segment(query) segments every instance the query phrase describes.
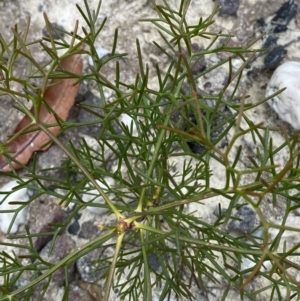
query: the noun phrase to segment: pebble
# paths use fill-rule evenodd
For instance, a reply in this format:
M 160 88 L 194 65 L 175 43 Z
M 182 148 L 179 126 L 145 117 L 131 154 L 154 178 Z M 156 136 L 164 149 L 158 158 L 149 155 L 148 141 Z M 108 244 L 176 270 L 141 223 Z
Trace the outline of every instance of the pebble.
M 45 247 L 40 251 L 40 257 L 47 262 L 54 265 L 63 259 L 73 251 L 76 247 L 76 243 L 66 232 L 54 238 L 56 241 L 49 241 Z M 53 274 L 51 274 L 51 282 L 59 286 L 63 286 L 66 281 L 66 277 L 71 280 L 75 272 L 75 263 L 72 261 L 67 264 L 67 266 L 60 267 L 59 269 L 55 270 Z M 36 298 L 32 300 L 37 300 Z
M 295 130 L 300 129 L 300 66 L 300 62 L 293 61 L 289 61 L 281 65 L 276 69 L 268 83 L 266 90 L 266 97 L 270 96 L 282 88 L 286 88 L 284 91 L 270 99 L 268 103 L 274 110 L 283 121 L 288 122 Z
M 97 49 L 96 47 L 96 51 L 99 59 L 101 59 L 105 57 L 107 55 L 111 54 L 111 51 L 108 50 L 102 47 L 98 47 Z M 93 65 L 93 61 L 92 57 L 89 57 L 88 60 L 89 65 Z
M 56 31 L 51 28 L 50 27 L 52 38 L 58 40 L 61 38 L 59 37 L 64 37 L 65 34 L 63 32 L 65 29 L 60 25 L 55 22 L 51 23 L 51 24 L 56 30 Z M 50 38 L 50 35 L 47 26 L 45 26 L 42 31 L 43 36 L 47 38 Z
M 96 203 L 101 205 L 105 205 L 106 203 L 102 196 L 100 194 L 97 189 L 94 188 L 93 184 L 89 183 L 85 186 L 86 191 L 87 192 L 82 195 L 82 200 L 85 202 L 89 202 L 94 204 Z M 110 178 L 106 178 L 106 184 L 105 184 L 98 180 L 96 180 L 99 186 L 103 189 L 105 193 L 114 185 L 114 180 Z M 107 207 L 97 206 L 98 207 L 91 206 L 87 206 L 87 209 L 91 212 L 100 215 L 108 212 L 108 208 Z M 108 193 L 108 197 L 111 199 L 115 197 L 115 195 L 111 193 Z M 95 189 L 90 189 L 93 188 Z
M 80 224 L 79 224 L 78 220 L 74 220 L 72 224 L 70 224 L 68 228 L 68 232 L 73 235 L 75 235 L 79 232 L 80 228 Z
M 101 248 L 97 248 L 81 257 L 80 257 L 76 263 L 77 270 L 80 275 L 81 279 L 84 281 L 92 283 L 96 281 L 107 272 L 107 267 L 105 262 L 99 262 L 99 259 L 103 259 L 103 249 Z
M 282 46 L 280 45 L 273 48 L 273 49 L 269 51 L 264 60 L 264 63 L 266 67 L 272 70 L 274 70 L 280 63 L 287 53 L 287 50 Z
M 28 188 L 23 188 L 19 189 L 14 192 L 12 192 L 15 188 L 20 185 L 18 180 L 13 180 L 2 187 L 0 190 L 2 194 L 0 194 L 0 210 L 14 210 L 10 213 L 0 213 L 0 229 L 3 233 L 7 234 L 11 223 L 13 220 L 16 213 L 20 206 L 19 204 L 11 204 L 11 202 L 27 202 L 30 197 L 28 193 Z M 9 233 L 16 233 L 19 225 L 25 222 L 26 218 L 27 208 L 25 207 L 19 211 L 14 221 Z
M 241 0 L 220 0 L 221 9 L 220 11 L 220 15 L 228 15 L 235 16 L 237 15 L 237 11 L 239 7 L 240 1 Z
M 291 20 L 296 16 L 298 8 L 298 6 L 295 2 L 295 0 L 288 0 L 288 1 L 282 4 L 282 5 L 276 13 L 277 14 L 273 17 L 272 22 L 273 23 L 277 25 L 288 25 Z
M 100 231 L 99 227 L 97 227 L 94 223 L 94 222 L 89 220 L 83 223 L 82 223 L 79 234 L 78 235 L 79 238 L 90 239 L 90 240 L 94 238 L 98 235 L 99 235 L 101 231 Z
M 238 219 L 231 220 L 228 226 L 229 230 L 238 232 L 243 234 L 245 233 L 249 233 L 255 228 L 256 220 L 256 214 L 254 210 L 247 206 L 241 206 L 237 211 L 235 215 L 234 216 Z
M 160 267 L 159 259 L 157 253 L 155 252 L 153 252 L 148 255 L 148 262 L 150 266 L 153 270 L 158 271 Z

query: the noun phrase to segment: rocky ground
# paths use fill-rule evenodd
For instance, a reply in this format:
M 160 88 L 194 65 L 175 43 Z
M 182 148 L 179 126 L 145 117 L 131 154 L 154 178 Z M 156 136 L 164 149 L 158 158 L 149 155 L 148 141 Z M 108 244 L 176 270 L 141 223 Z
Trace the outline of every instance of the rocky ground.
M 246 101 L 254 103 L 264 98 L 267 83 L 273 72 L 280 62 L 299 59 L 300 35 L 299 13 L 290 11 L 291 21 L 288 14 L 277 18 L 275 24 L 271 23 L 284 1 L 282 0 L 222 0 L 222 11 L 216 17 L 211 29 L 236 36 L 231 40 L 234 45 L 246 45 L 264 33 L 267 33 L 255 43 L 255 48 L 268 47 L 268 52 L 257 56 L 243 77 L 238 92 L 252 96 Z M 121 68 L 126 69 L 126 74 L 122 75 L 133 81 L 137 72 L 137 54 L 135 40 L 139 39 L 144 58 L 154 73 L 154 64 L 167 65 L 152 42 L 160 39 L 155 27 L 146 22 L 139 22 L 139 19 L 154 16 L 150 0 L 135 0 L 121 1 L 103 1 L 99 18 L 99 23 L 107 16 L 107 21 L 105 27 L 96 43 L 97 47 L 111 49 L 115 30 L 119 29 L 119 37 L 117 51 L 121 53 L 128 53 L 127 59 L 121 62 Z M 48 19 L 69 31 L 73 30 L 77 19 L 80 27 L 86 24 L 76 8 L 76 3 L 83 7 L 85 3 L 72 0 L 48 1 L 31 0 L 25 1 L 13 0 L 0 1 L 0 32 L 4 40 L 12 38 L 12 28 L 17 24 L 19 31 L 23 31 L 30 20 L 29 41 L 42 38 L 45 25 L 43 13 L 47 14 Z M 86 210 L 72 218 L 68 230 L 59 237 L 51 261 L 55 262 L 62 258 L 77 246 L 95 237 L 101 231 L 94 225 L 95 221 L 102 224 L 110 223 L 110 217 L 104 215 L 100 217 Z M 32 203 L 26 217 L 26 222 L 32 231 L 43 232 L 51 231 L 46 224 L 65 220 L 69 213 L 56 204 L 55 200 L 41 196 L 38 201 Z M 85 284 L 92 280 L 85 269 L 87 258 L 83 258 L 77 265 L 72 267 L 81 277 L 81 281 L 70 286 L 71 294 L 69 300 L 101 300 L 101 287 Z M 8 97 L 0 97 L 0 141 L 5 141 L 7 136 L 12 133 L 23 115 L 12 107 L 14 100 Z M 262 122 L 274 127 L 281 123 L 274 112 L 265 104 L 247 112 L 249 118 L 257 123 Z M 201 15 L 204 19 L 209 16 L 216 3 L 211 0 L 196 0 L 191 1 L 188 19 L 196 22 Z M 47 152 L 38 154 L 38 163 L 42 169 L 59 163 L 64 155 L 54 144 Z M 199 88 L 204 89 L 209 85 L 208 92 L 219 90 L 224 81 L 227 70 L 211 73 L 199 82 Z M 215 220 L 213 213 L 219 202 L 226 206 L 228 200 L 219 197 L 213 199 L 196 214 L 209 223 Z M 45 300 L 58 300 L 63 291 L 63 272 L 54 279 L 55 285 L 49 289 Z M 84 136 L 87 140 L 98 128 L 89 128 L 67 134 L 61 138 L 64 142 L 70 139 L 75 143 Z M 221 279 L 217 287 L 208 282 L 207 300 L 220 300 L 225 288 Z M 217 187 L 222 185 L 224 171 L 216 162 L 212 161 L 213 178 Z M 276 223 L 281 220 L 282 204 L 265 212 L 266 218 Z M 15 66 L 15 76 L 21 78 L 28 74 L 26 62 L 20 59 Z M 46 239 L 39 238 L 35 243 L 38 250 L 46 256 L 50 246 Z M 32 49 L 36 60 L 41 64 L 45 62 L 45 55 L 37 44 Z M 254 147 L 252 140 L 244 138 L 240 143 L 252 154 Z M 283 140 L 282 134 L 273 132 L 274 147 L 280 145 Z M 220 58 L 223 54 L 208 57 L 206 63 L 208 67 Z M 278 165 L 285 161 L 288 154 L 283 152 L 276 157 Z M 74 108 L 69 117 L 77 119 L 82 113 Z M 10 181 L 9 177 L 1 174 L 0 181 L 1 186 Z M 230 296 L 234 300 L 239 300 L 239 293 L 233 291 Z M 89 0 L 90 9 L 95 8 L 98 1 Z M 199 300 L 204 300 L 201 292 L 193 291 Z M 101 253 L 100 249 L 96 253 L 90 254 L 90 258 L 97 258 Z M 198 40 L 201 47 L 207 46 L 209 41 Z M 236 70 L 241 64 L 241 60 L 234 60 Z M 189 209 L 191 212 L 198 209 L 197 205 L 191 205 Z M 0 238 L 3 242 L 8 241 L 4 234 L 0 234 Z M 251 284 L 253 289 L 261 285 L 256 281 Z M 8 247 L 0 246 L 0 250 L 13 251 Z M 84 56 L 84 64 L 87 69 L 88 57 Z M 112 76 L 111 70 L 107 67 L 107 77 Z M 242 165 L 247 166 L 246 153 Z M 267 300 L 265 295 L 261 295 L 259 300 Z M 24 225 L 19 227 L 21 233 L 24 229 Z M 178 0 L 167 1 L 176 4 Z M 97 97 L 90 101 L 98 102 Z M 111 300 L 117 300 L 114 294 Z M 155 86 L 155 81 L 149 83 Z M 293 130 L 287 126 L 288 130 Z

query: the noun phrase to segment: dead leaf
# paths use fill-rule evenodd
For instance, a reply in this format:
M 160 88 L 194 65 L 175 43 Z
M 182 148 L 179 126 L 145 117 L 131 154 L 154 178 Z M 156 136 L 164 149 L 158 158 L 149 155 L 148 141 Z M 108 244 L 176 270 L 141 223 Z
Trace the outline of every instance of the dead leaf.
M 8 145 L 7 146 L 10 156 L 23 164 L 27 164 L 33 153 L 40 150 L 45 151 L 51 145 L 49 136 L 41 130 L 40 131 L 36 125 L 28 126 L 31 124 L 32 120 L 27 116 L 25 116 L 15 129 L 14 134 L 18 133 L 26 127 L 30 126 L 26 132 L 19 136 Z M 79 83 L 75 84 L 77 80 L 75 79 L 54 79 L 50 81 L 50 86 L 45 90 L 43 99 L 48 104 L 61 120 L 65 121 L 69 114 L 70 109 L 73 107 L 79 87 Z M 83 63 L 80 55 L 73 55 L 62 60 L 61 65 L 65 71 L 76 74 L 82 74 L 83 67 Z M 42 103 L 39 114 L 39 120 L 46 124 L 57 124 L 57 121 L 55 117 L 47 108 L 43 103 Z M 0 170 L 7 172 L 11 171 L 11 168 L 4 156 L 0 156 Z M 61 130 L 60 125 L 56 126 L 47 128 L 55 135 Z M 13 161 L 11 163 L 16 170 L 22 167 Z M 31 112 L 34 112 L 32 107 Z M 43 147 L 46 143 L 47 145 Z
M 82 289 L 86 291 L 93 299 L 93 300 L 97 301 L 101 301 L 102 299 L 101 289 L 100 286 L 94 283 L 92 283 L 86 282 L 82 280 L 78 282 L 78 286 Z

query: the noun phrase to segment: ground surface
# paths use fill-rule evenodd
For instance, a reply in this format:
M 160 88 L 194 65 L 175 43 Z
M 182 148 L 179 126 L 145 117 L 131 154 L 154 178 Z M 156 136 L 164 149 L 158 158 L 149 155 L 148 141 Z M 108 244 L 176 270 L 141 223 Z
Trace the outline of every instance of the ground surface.
M 128 59 L 122 63 L 126 70 L 126 77 L 134 79 L 137 69 L 135 62 L 137 57 L 135 39 L 139 39 L 145 60 L 153 70 L 156 63 L 164 64 L 158 51 L 152 44 L 152 40 L 160 40 L 156 29 L 148 23 L 139 23 L 139 19 L 154 16 L 150 1 L 142 0 L 112 1 L 103 1 L 99 18 L 99 23 L 106 17 L 108 18 L 105 27 L 95 46 L 111 49 L 115 29 L 119 29 L 118 53 L 128 52 Z M 56 22 L 67 30 L 73 30 L 76 20 L 79 20 L 79 27 L 86 26 L 75 5 L 77 2 L 83 7 L 83 1 L 64 0 L 56 1 L 21 1 L 17 0 L 13 1 L 5 0 L 0 3 L 0 32 L 5 40 L 11 37 L 11 29 L 17 23 L 19 31 L 23 31 L 30 17 L 29 40 L 42 38 L 42 30 L 45 25 L 43 13 L 46 13 L 50 22 Z M 236 36 L 234 42 L 238 45 L 245 45 L 262 33 L 263 29 L 258 25 L 257 20 L 262 18 L 267 24 L 284 1 L 280 0 L 242 0 L 235 16 L 217 15 L 213 29 L 225 33 L 229 33 Z M 255 60 L 248 75 L 241 81 L 240 92 L 244 91 L 251 96 L 247 101 L 255 103 L 264 97 L 266 85 L 272 73 L 271 69 L 266 67 L 264 63 L 265 56 L 260 56 Z M 288 30 L 278 35 L 277 44 L 284 46 L 287 51 L 283 61 L 294 60 L 299 60 L 300 34 L 299 12 L 288 25 Z M 0 105 L 0 140 L 5 142 L 6 136 L 11 133 L 22 117 L 12 106 L 13 100 L 3 96 Z M 57 210 L 53 200 L 41 199 L 41 203 L 31 206 L 27 219 L 30 225 L 42 223 L 39 219 L 43 219 L 44 214 Z M 188 18 L 196 22 L 200 16 L 208 17 L 215 4 L 212 0 L 193 0 L 189 11 Z M 276 126 L 280 122 L 270 108 L 265 104 L 249 112 L 249 117 L 257 123 L 262 122 Z M 39 163 L 42 168 L 60 161 L 62 154 L 54 145 L 49 151 L 39 155 Z M 197 215 L 210 223 L 215 217 L 211 214 L 219 202 L 226 206 L 227 200 L 220 197 L 211 200 L 207 206 L 203 206 Z M 205 297 L 209 300 L 220 300 L 224 289 L 222 282 L 217 286 L 208 283 L 212 288 Z M 212 75 L 199 84 L 201 89 L 206 82 L 210 81 L 213 85 L 211 89 L 218 89 L 225 78 L 223 73 Z M 224 170 L 213 161 L 211 168 L 214 172 L 215 188 L 222 184 Z M 266 218 L 275 222 L 281 219 L 281 209 L 284 204 L 280 204 L 277 208 L 266 211 Z M 26 65 L 21 59 L 15 69 L 15 75 L 21 78 L 27 74 Z M 56 295 L 62 292 L 62 288 L 58 285 L 49 292 L 48 300 L 58 300 Z M 83 213 L 80 222 L 99 220 L 99 216 L 95 216 L 87 211 Z M 45 55 L 37 45 L 34 50 L 38 63 L 44 63 Z M 274 134 L 274 145 L 280 145 L 283 140 L 281 134 Z M 277 158 L 279 164 L 283 162 L 288 154 L 280 153 Z M 245 140 L 240 142 L 251 152 L 253 145 Z M 76 245 L 78 241 L 78 236 L 65 235 Z M 239 300 L 239 292 L 232 292 L 232 300 Z M 257 41 L 257 49 L 262 46 L 267 37 Z M 4 184 L 9 181 L 9 177 L 1 176 L 0 183 Z M 91 9 L 95 8 L 98 1 L 90 0 L 89 4 Z M 207 61 L 208 66 L 213 63 L 215 57 L 210 57 Z M 82 136 L 72 133 L 72 139 L 75 140 Z M 199 41 L 203 46 L 207 45 L 208 41 Z M 189 210 L 193 211 L 200 208 L 191 206 Z M 106 223 L 108 218 L 106 217 L 99 222 Z M 195 292 L 198 298 L 202 301 L 200 293 Z M 238 67 L 241 62 L 237 61 L 233 63 Z M 265 296 L 261 295 L 259 300 L 265 300 Z M 245 161 L 240 164 L 247 165 L 245 154 Z M 251 286 L 260 285 L 257 281 Z M 87 57 L 85 57 L 85 65 L 87 65 Z M 0 239 L 5 240 L 4 234 Z M 111 300 L 116 300 L 114 295 Z

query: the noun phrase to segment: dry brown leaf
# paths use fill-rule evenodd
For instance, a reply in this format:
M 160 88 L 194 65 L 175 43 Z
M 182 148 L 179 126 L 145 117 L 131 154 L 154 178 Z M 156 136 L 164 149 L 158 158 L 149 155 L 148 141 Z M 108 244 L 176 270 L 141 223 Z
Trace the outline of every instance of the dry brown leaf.
M 75 79 L 52 79 L 50 85 L 44 92 L 44 101 L 48 104 L 61 120 L 66 120 L 69 114 L 70 109 L 73 107 L 79 87 L 79 83 L 75 84 L 77 80 Z M 11 157 L 23 164 L 27 164 L 32 155 L 36 151 L 42 150 L 45 151 L 51 145 L 49 136 L 41 130 L 38 129 L 36 125 L 32 125 L 25 133 L 19 136 L 8 145 L 7 146 Z M 61 65 L 65 71 L 77 74 L 82 74 L 83 67 L 83 63 L 80 55 L 73 55 L 62 60 Z M 54 115 L 42 104 L 39 113 L 39 120 L 46 124 L 57 124 L 57 121 Z M 25 116 L 14 130 L 14 135 L 30 125 L 32 121 L 28 116 Z M 7 162 L 4 156 L 0 156 L 0 170 L 6 172 L 11 171 L 11 167 Z M 55 135 L 61 130 L 60 126 L 49 127 L 48 129 Z M 13 161 L 11 163 L 16 170 L 22 167 Z M 33 114 L 33 107 L 31 111 Z M 43 147 L 46 143 L 47 145 Z

